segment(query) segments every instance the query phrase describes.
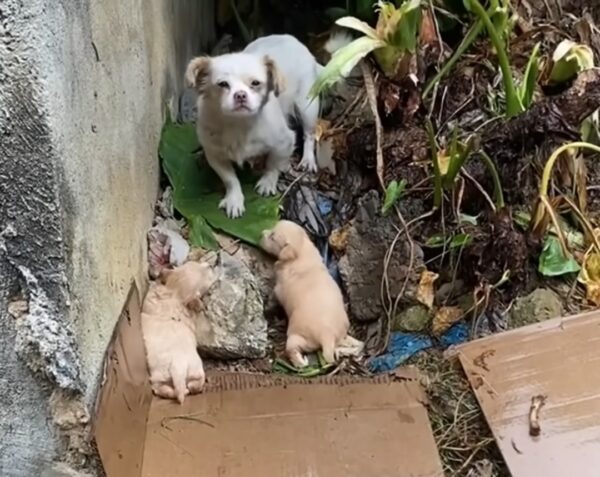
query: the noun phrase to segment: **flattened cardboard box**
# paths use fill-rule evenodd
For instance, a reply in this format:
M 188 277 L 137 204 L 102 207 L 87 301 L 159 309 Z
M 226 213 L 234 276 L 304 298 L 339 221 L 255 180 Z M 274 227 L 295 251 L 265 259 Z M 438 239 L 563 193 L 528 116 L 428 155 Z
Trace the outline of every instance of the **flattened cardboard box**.
M 598 477 L 600 473 L 600 311 L 566 318 L 559 318 L 471 342 L 458 348 L 458 355 L 513 477 Z M 533 396 L 545 396 L 546 401 L 540 412 L 541 433 L 537 438 L 529 435 L 529 412 Z
M 334 377 L 307 381 L 296 378 L 241 374 L 212 374 L 204 394 L 187 398 L 183 406 L 170 401 L 153 399 L 147 381 L 137 295 L 133 294 L 119 322 L 114 342 L 108 355 L 106 377 L 100 399 L 95 434 L 100 454 L 108 477 L 204 477 L 221 476 L 244 477 L 256 476 L 291 477 L 442 477 L 443 473 L 424 404 L 424 398 L 415 373 L 400 382 L 385 377 L 374 380 Z

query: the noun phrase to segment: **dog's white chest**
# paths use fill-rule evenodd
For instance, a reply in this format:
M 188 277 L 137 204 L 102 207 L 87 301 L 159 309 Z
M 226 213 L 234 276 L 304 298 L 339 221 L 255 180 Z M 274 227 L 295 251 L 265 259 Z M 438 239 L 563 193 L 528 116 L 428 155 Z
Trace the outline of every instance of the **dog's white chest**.
M 201 141 L 205 148 L 214 155 L 231 161 L 241 165 L 246 161 L 254 157 L 263 155 L 268 153 L 271 148 L 270 141 L 256 130 L 250 131 L 229 130 L 226 128 L 220 131 L 212 130 L 206 130 L 200 131 Z

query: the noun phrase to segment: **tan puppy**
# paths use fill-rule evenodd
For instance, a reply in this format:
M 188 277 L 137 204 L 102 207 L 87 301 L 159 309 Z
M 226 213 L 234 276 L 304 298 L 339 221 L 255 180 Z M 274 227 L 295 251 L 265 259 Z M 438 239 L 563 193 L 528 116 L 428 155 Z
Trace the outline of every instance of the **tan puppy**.
M 307 366 L 308 361 L 304 353 L 322 350 L 323 357 L 329 363 L 333 363 L 341 354 L 359 354 L 363 347 L 363 343 L 348 336 L 349 322 L 340 289 L 329 273 L 318 251 L 302 227 L 292 222 L 282 220 L 272 229 L 263 233 L 261 245 L 264 250 L 277 257 L 275 295 L 285 310 L 289 320 L 287 332 L 286 352 L 291 362 L 297 367 Z
M 163 398 L 176 399 L 182 404 L 186 395 L 201 392 L 206 381 L 202 361 L 196 349 L 195 313 L 201 310 L 202 305 L 201 298 L 214 282 L 216 278 L 209 264 L 190 261 L 172 270 L 162 271 L 160 282 L 152 282 L 143 304 L 141 318 L 151 384 L 154 394 Z

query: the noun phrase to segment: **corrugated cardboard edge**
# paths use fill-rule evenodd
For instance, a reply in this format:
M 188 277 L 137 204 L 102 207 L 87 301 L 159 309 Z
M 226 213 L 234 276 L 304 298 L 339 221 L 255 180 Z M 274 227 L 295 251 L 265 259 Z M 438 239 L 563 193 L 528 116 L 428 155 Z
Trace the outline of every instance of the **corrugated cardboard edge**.
M 93 423 L 93 434 L 105 472 L 108 477 L 140 477 L 142 472 L 147 419 L 149 414 L 152 396 L 146 364 L 145 350 L 141 327 L 141 302 L 137 286 L 132 282 L 125 306 L 120 315 L 105 357 L 103 383 L 96 404 L 95 419 Z

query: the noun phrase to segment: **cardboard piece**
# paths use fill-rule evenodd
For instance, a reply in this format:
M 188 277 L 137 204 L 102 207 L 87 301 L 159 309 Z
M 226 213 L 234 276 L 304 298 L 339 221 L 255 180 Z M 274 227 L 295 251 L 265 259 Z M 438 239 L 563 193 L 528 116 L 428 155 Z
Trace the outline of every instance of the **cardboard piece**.
M 278 375 L 210 374 L 204 394 L 187 397 L 184 405 L 153 397 L 150 390 L 141 330 L 140 305 L 137 290 L 133 287 L 117 325 L 106 359 L 104 381 L 97 405 L 94 433 L 98 449 L 107 477 L 182 477 L 213 476 L 249 477 L 260 476 L 295 477 L 442 477 L 443 473 L 424 404 L 425 400 L 414 370 L 407 369 L 400 377 L 380 377 L 373 379 L 337 376 L 310 380 Z
M 146 363 L 145 352 L 141 330 L 141 306 L 137 287 L 133 284 L 128 295 L 128 299 L 119 319 L 105 358 L 103 385 L 98 399 L 94 427 L 94 437 L 105 472 L 108 477 L 141 477 L 146 426 L 152 395 Z
M 417 379 L 399 382 L 382 379 L 377 381 L 352 378 L 336 378 L 313 380 L 234 374 L 213 376 L 209 387 L 203 394 L 189 399 L 181 406 L 162 400 L 154 400 L 150 410 L 143 471 L 143 477 L 225 476 L 244 477 L 265 476 L 292 477 L 321 476 L 325 477 L 444 476 Z
M 600 310 L 567 318 L 560 318 L 499 334 L 465 344 L 458 348 L 458 356 L 513 477 L 557 476 L 597 477 L 600 467 Z M 529 411 L 534 396 L 545 396 L 545 403 L 540 413 L 541 434 L 537 437 L 530 436 Z

